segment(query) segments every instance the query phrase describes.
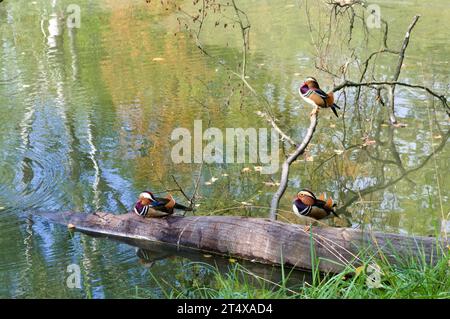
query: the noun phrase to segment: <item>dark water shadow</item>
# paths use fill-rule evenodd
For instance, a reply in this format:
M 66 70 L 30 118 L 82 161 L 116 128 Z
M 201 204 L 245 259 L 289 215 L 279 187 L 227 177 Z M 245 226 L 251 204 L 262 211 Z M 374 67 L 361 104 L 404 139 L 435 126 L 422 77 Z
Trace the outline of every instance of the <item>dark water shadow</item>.
M 210 266 L 221 274 L 225 275 L 233 271 L 233 268 L 239 265 L 238 277 L 240 282 L 245 282 L 256 287 L 275 288 L 282 283 L 284 278 L 285 286 L 290 288 L 297 287 L 305 282 L 312 283 L 312 274 L 304 269 L 304 271 L 287 267 L 282 268 L 277 266 L 248 261 L 243 259 L 233 259 L 211 253 L 203 253 L 193 249 L 166 244 L 158 242 L 151 242 L 143 240 L 93 234 L 86 232 L 82 232 L 96 238 L 105 238 L 124 243 L 137 248 L 136 254 L 141 264 L 147 268 L 152 268 L 156 262 L 174 258 L 182 258 L 186 260 L 191 264 L 202 264 L 206 267 Z

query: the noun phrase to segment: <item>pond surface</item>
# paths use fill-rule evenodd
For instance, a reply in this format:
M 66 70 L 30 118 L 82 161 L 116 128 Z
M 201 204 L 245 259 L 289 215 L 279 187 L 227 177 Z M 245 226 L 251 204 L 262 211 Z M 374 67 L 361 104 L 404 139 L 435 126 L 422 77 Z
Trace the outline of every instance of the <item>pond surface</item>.
M 177 18 L 186 18 L 173 5 L 139 1 L 106 0 L 100 1 L 77 0 L 81 15 L 80 28 L 67 28 L 67 8 L 73 1 L 22 1 L 3 1 L 0 5 L 0 155 L 0 297 L 89 297 L 165 297 L 154 278 L 159 278 L 181 289 L 203 282 L 208 285 L 212 279 L 205 267 L 191 264 L 192 255 L 178 255 L 150 257 L 130 244 L 74 233 L 32 217 L 35 211 L 107 211 L 119 214 L 129 211 L 141 190 L 150 189 L 156 192 L 177 188 L 173 176 L 190 196 L 199 182 L 196 214 L 266 216 L 279 174 L 259 174 L 257 163 L 227 164 L 174 164 L 171 158 L 171 133 L 176 128 L 194 129 L 194 120 L 202 120 L 203 128 L 270 128 L 269 124 L 254 113 L 261 108 L 257 99 L 227 69 L 239 70 L 242 54 L 238 28 L 222 17 L 218 26 L 214 26 L 214 19 L 201 30 L 200 38 L 211 57 L 203 55 Z M 340 208 L 341 218 L 328 222 L 336 226 L 367 227 L 388 232 L 427 235 L 438 234 L 449 214 L 450 177 L 449 120 L 439 102 L 420 91 L 398 88 L 396 115 L 406 128 L 394 128 L 387 124 L 387 111 L 369 96 L 364 97 L 360 113 L 349 103 L 344 116 L 336 119 L 329 110 L 321 110 L 319 126 L 307 153 L 292 168 L 289 187 L 280 205 L 281 210 L 290 211 L 291 200 L 301 186 L 332 195 Z M 251 23 L 247 68 L 248 82 L 269 101 L 279 126 L 295 139 L 300 140 L 309 124 L 310 107 L 303 104 L 295 90 L 307 75 L 316 75 L 324 88 L 332 88 L 332 78 L 314 67 L 315 50 L 310 36 L 303 1 L 251 1 L 241 5 Z M 400 79 L 405 82 L 428 85 L 441 94 L 449 94 L 449 74 L 450 2 L 432 0 L 427 2 L 379 1 L 383 16 L 391 25 L 390 44 L 397 49 L 413 16 L 418 13 L 422 16 L 412 35 Z M 67 268 L 71 264 L 79 264 L 82 274 L 82 289 L 70 289 L 66 286 Z M 278 270 L 268 267 L 254 270 L 273 281 L 279 277 Z M 380 59 L 381 68 L 392 73 L 396 60 Z M 290 213 L 281 212 L 279 220 L 302 223 Z M 190 13 L 195 9 L 189 1 L 180 5 Z M 225 258 L 220 269 L 225 273 L 229 262 Z M 180 192 L 172 191 L 181 203 L 185 200 Z M 223 16 L 233 16 L 233 11 L 224 11 Z M 362 147 L 364 135 L 370 143 Z M 349 100 L 355 91 L 348 90 Z M 363 36 L 355 31 L 355 38 Z

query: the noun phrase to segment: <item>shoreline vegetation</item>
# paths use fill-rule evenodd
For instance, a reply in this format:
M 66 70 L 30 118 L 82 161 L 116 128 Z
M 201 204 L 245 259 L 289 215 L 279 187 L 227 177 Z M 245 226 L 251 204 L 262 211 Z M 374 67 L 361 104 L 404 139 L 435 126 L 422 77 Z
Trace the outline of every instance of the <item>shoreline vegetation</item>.
M 395 265 L 390 263 L 383 257 L 372 257 L 360 258 L 365 260 L 364 265 L 356 268 L 350 265 L 338 274 L 325 274 L 318 271 L 318 261 L 315 268 L 311 271 L 309 280 L 297 283 L 290 281 L 291 271 L 281 267 L 282 278 L 280 282 L 274 282 L 256 275 L 238 263 L 232 263 L 227 273 L 220 272 L 219 267 L 200 262 L 192 262 L 186 267 L 203 267 L 213 278 L 212 283 L 208 286 L 193 282 L 191 287 L 174 287 L 150 274 L 151 280 L 158 285 L 164 298 L 179 299 L 280 299 L 404 299 L 450 299 L 450 273 L 448 247 L 443 251 L 438 260 L 427 263 L 423 255 L 412 258 L 401 256 L 394 256 L 402 262 Z M 137 289 L 128 296 L 135 298 L 159 298 L 153 291 L 135 288 Z

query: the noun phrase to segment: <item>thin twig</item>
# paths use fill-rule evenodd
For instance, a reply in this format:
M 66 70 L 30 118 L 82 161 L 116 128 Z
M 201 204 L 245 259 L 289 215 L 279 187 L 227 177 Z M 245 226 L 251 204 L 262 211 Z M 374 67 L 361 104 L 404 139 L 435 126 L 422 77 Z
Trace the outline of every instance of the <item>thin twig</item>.
M 189 201 L 190 199 L 186 194 L 183 189 L 177 181 L 174 175 L 171 175 L 171 176 L 175 183 L 179 188 L 178 190 L 180 191 L 185 198 Z
M 400 75 L 403 62 L 405 56 L 405 52 L 409 43 L 409 41 L 412 29 L 413 29 L 420 17 L 420 15 L 416 15 L 413 20 L 406 33 L 401 49 L 399 54 L 399 58 L 396 69 L 394 75 L 393 82 L 397 82 Z M 396 85 L 394 84 L 390 86 L 390 120 L 391 124 L 397 124 L 397 120 L 395 116 L 395 91 Z
M 447 101 L 446 97 L 435 92 L 426 86 L 413 84 L 397 81 L 376 81 L 364 82 L 360 83 L 347 80 L 334 87 L 332 91 L 335 92 L 340 90 L 346 87 L 360 87 L 364 86 L 371 87 L 385 85 L 394 85 L 420 89 L 424 90 L 431 95 L 439 99 L 447 110 L 447 113 L 450 117 L 450 108 Z

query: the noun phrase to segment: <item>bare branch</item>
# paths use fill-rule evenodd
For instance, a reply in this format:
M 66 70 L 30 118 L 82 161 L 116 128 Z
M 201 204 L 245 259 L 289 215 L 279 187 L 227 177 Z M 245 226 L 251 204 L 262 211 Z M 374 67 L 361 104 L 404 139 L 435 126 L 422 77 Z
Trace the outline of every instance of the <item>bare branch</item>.
M 406 50 L 408 45 L 412 29 L 413 29 L 420 17 L 420 15 L 416 15 L 414 18 L 407 31 L 405 37 L 399 54 L 399 58 L 396 70 L 393 79 L 394 83 L 397 81 L 400 75 Z M 390 96 L 391 94 L 390 103 L 390 118 L 391 124 L 396 124 L 397 122 L 395 115 L 395 91 L 396 85 L 394 84 L 390 86 Z
M 447 110 L 447 113 L 450 117 L 450 108 L 447 101 L 446 97 L 435 92 L 429 88 L 425 86 L 396 81 L 378 81 L 364 82 L 360 83 L 347 80 L 334 87 L 332 91 L 335 92 L 340 90 L 346 87 L 363 87 L 361 86 L 371 87 L 383 85 L 387 85 L 390 86 L 394 85 L 425 90 L 429 94 L 439 99 Z
M 296 147 L 298 146 L 295 141 L 294 141 L 279 128 L 275 121 L 271 116 L 264 112 L 258 111 L 257 114 L 267 120 L 267 122 L 271 124 L 274 129 L 280 134 L 281 138 L 282 141 L 286 141 L 291 144 L 291 145 Z
M 178 189 L 187 200 L 190 201 L 190 199 L 186 194 L 183 189 L 177 181 L 174 175 L 171 175 L 171 176 L 175 183 L 178 187 L 180 189 Z
M 285 161 L 282 166 L 282 171 L 281 176 L 280 185 L 277 191 L 274 195 L 271 201 L 270 213 L 270 217 L 273 221 L 277 219 L 277 212 L 279 203 L 281 198 L 284 194 L 286 190 L 288 182 L 290 165 L 301 155 L 303 154 L 306 148 L 309 144 L 312 138 L 318 123 L 317 114 L 313 113 L 310 119 L 310 125 L 302 142 L 297 148 Z

